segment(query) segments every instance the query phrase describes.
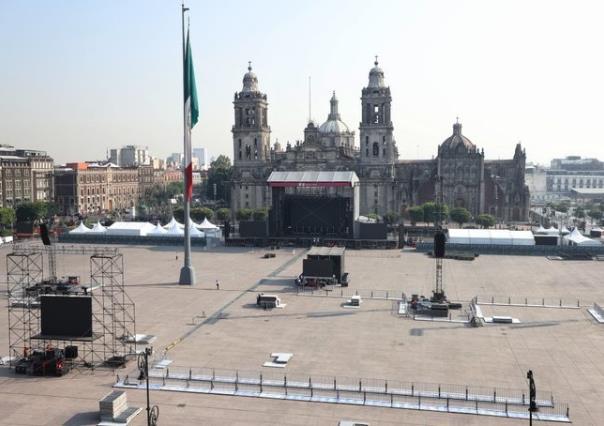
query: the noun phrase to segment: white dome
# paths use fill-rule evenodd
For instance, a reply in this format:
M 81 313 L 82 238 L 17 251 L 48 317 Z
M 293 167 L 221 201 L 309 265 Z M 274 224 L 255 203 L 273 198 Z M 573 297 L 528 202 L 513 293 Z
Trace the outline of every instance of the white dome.
M 339 134 L 344 133 L 349 133 L 350 131 L 347 125 L 341 120 L 336 119 L 334 120 L 329 120 L 322 124 L 319 128 L 319 133 L 335 133 Z
M 350 131 L 347 125 L 341 120 L 340 115 L 338 111 L 338 102 L 334 90 L 332 97 L 330 101 L 330 113 L 326 122 L 322 124 L 319 128 L 319 133 L 327 133 L 336 134 L 349 133 Z

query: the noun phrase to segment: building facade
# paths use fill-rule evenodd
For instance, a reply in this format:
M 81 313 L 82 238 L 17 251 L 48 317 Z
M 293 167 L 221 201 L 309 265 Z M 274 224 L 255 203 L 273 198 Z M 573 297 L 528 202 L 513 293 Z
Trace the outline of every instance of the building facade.
M 529 191 L 525 183 L 526 154 L 520 144 L 516 145 L 513 157 L 507 160 L 486 160 L 484 150 L 479 150 L 462 132 L 462 125 L 458 122 L 454 124 L 452 134 L 439 145 L 436 158 L 429 160 L 400 160 L 393 133 L 394 127 L 391 117 L 391 92 L 385 81 L 384 73 L 376 60 L 369 74 L 368 85 L 361 90 L 362 119 L 359 128 L 359 145 L 356 145 L 354 132 L 343 122 L 338 110 L 338 100 L 334 92 L 330 102 L 330 112 L 325 122 L 318 126 L 311 120 L 304 130 L 304 139 L 284 148 L 278 142 L 271 146 L 267 95 L 259 91 L 257 76 L 249 68 L 243 79 L 243 89 L 234 96 L 234 124 L 232 128 L 234 160 L 231 206 L 233 213 L 242 208 L 262 208 L 271 206 L 271 196 L 266 181 L 272 171 L 355 171 L 360 181 L 360 214 L 376 213 L 382 215 L 390 212 L 401 213 L 410 206 L 435 200 L 439 193 L 449 207 L 465 207 L 474 215 L 485 213 L 493 214 L 499 221 L 528 221 Z
M 149 153 L 148 147 L 144 147 L 135 145 L 127 145 L 117 149 L 111 149 L 109 155 L 108 161 L 113 164 L 123 167 L 130 167 L 151 165 L 152 159 Z
M 18 149 L 5 145 L 0 147 L 0 200 L 3 207 L 15 207 L 22 202 L 52 201 L 54 194 L 53 176 L 54 160 L 43 151 Z

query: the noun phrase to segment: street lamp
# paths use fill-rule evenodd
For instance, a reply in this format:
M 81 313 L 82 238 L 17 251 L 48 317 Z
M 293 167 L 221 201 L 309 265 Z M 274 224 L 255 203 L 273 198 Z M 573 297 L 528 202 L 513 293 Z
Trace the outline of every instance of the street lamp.
M 142 352 L 138 354 L 137 363 L 139 370 L 139 374 L 138 381 L 146 380 L 146 396 L 147 404 L 146 408 L 147 414 L 147 426 L 156 426 L 159 415 L 159 407 L 156 405 L 150 408 L 149 382 L 148 365 L 148 358 L 152 353 L 154 349 L 148 347 Z
M 532 426 L 532 422 L 533 412 L 539 411 L 536 402 L 536 389 L 532 370 L 527 371 L 527 378 L 529 381 L 529 425 Z

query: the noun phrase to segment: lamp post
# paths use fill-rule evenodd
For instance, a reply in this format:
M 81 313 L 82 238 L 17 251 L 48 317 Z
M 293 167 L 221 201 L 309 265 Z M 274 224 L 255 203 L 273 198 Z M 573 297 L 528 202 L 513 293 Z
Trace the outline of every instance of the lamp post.
M 146 380 L 146 396 L 147 404 L 146 408 L 147 414 L 147 426 L 156 426 L 159 415 L 159 407 L 156 405 L 150 407 L 149 381 L 148 366 L 148 357 L 152 354 L 153 350 L 151 346 L 151 348 L 145 348 L 144 352 L 138 354 L 137 363 L 139 370 L 139 380 Z
M 529 381 L 529 409 L 528 407 L 529 413 L 529 425 L 533 426 L 532 425 L 533 412 L 539 411 L 536 402 L 536 389 L 532 370 L 527 371 L 527 378 Z

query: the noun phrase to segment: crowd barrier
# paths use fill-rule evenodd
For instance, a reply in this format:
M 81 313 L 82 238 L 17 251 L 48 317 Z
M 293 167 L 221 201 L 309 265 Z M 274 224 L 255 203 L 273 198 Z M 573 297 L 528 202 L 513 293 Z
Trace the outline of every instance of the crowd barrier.
M 72 243 L 105 245 L 109 244 L 130 245 L 175 246 L 181 246 L 185 239 L 181 236 L 123 236 L 99 234 L 94 235 L 90 234 L 63 234 L 58 237 L 60 243 Z M 196 237 L 191 239 L 191 246 L 204 247 L 208 244 L 206 237 Z
M 446 250 L 461 252 L 467 252 L 481 254 L 510 255 L 557 256 L 564 255 L 573 256 L 584 255 L 589 256 L 604 255 L 604 245 L 600 246 L 581 247 L 577 246 L 555 246 L 537 245 L 533 246 L 511 245 L 489 245 L 483 244 L 479 245 L 465 244 L 454 244 L 446 243 Z M 431 252 L 434 246 L 433 242 L 417 243 L 416 248 L 417 252 Z

